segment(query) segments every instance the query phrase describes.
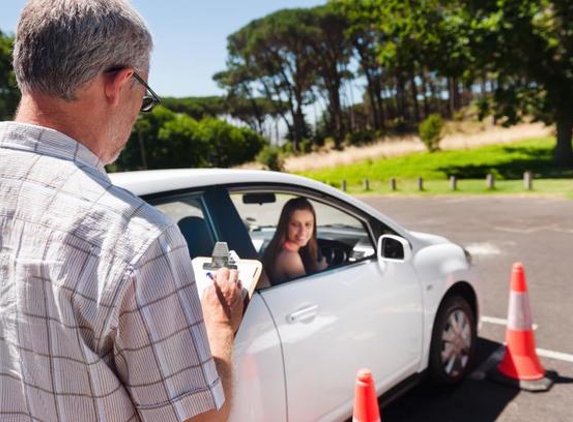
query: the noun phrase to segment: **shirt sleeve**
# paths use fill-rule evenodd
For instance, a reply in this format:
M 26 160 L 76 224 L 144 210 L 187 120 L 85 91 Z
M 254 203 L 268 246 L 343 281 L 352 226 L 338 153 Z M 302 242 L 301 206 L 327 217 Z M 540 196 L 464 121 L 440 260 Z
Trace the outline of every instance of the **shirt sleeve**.
M 176 226 L 172 226 L 160 235 L 150 246 L 128 276 L 128 283 L 122 295 L 115 341 L 115 363 L 119 376 L 127 390 L 142 420 L 163 421 L 180 421 L 215 408 L 219 409 L 224 404 L 224 392 L 210 351 L 199 298 L 186 243 Z

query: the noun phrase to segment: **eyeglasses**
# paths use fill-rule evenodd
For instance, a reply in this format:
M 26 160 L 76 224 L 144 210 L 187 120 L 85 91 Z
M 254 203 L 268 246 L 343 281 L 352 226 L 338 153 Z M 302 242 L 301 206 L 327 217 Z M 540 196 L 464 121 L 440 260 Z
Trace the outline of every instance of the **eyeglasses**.
M 161 103 L 161 99 L 159 97 L 147 84 L 135 71 L 132 76 L 146 88 L 146 93 L 142 100 L 142 104 L 140 110 L 142 112 L 151 112 L 155 106 Z

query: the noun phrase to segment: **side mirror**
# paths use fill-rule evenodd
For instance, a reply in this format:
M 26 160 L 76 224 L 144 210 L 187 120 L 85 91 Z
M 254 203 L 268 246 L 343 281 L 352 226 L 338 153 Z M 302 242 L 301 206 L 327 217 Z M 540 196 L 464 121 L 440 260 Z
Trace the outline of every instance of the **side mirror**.
M 406 262 L 411 258 L 412 254 L 411 246 L 405 238 L 393 235 L 383 235 L 378 239 L 377 250 L 378 261 Z

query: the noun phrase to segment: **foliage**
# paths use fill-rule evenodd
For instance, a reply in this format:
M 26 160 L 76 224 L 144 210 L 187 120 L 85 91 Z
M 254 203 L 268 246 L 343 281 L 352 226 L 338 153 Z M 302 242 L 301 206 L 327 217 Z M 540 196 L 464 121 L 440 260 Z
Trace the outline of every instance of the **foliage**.
M 292 143 L 288 143 L 288 142 L 282 145 L 280 149 L 283 154 L 289 156 L 287 155 L 292 155 L 296 153 L 296 152 Z
M 350 133 L 348 137 L 347 136 L 347 141 L 349 145 L 356 146 L 365 145 L 372 142 L 376 137 L 377 133 L 374 131 L 357 131 Z
M 171 111 L 178 113 L 184 113 L 197 120 L 199 120 L 205 117 L 216 117 L 224 115 L 227 111 L 225 103 L 224 97 L 212 96 L 206 97 L 192 97 L 180 98 L 166 97 L 162 98 L 162 104 Z
M 228 37 L 226 68 L 213 77 L 226 92 L 224 97 L 164 99 L 166 110 L 138 122 L 132 139 L 119 163 L 130 168 L 152 168 L 192 162 L 196 165 L 227 165 L 242 155 L 239 147 L 249 136 L 208 119 L 224 116 L 241 120 L 260 135 L 266 133 L 281 120 L 287 127 L 287 138 L 294 151 L 307 151 L 331 138 L 335 147 L 341 148 L 344 139 L 351 144 L 367 143 L 371 133 L 412 131 L 427 117 L 436 113 L 448 119 L 458 119 L 463 109 L 474 102 L 480 119 L 492 114 L 496 123 L 507 126 L 532 118 L 557 126 L 557 140 L 553 156 L 556 164 L 570 168 L 573 164 L 573 28 L 573 1 L 563 0 L 329 0 L 326 5 L 311 8 L 283 9 L 252 21 Z M 9 62 L 13 39 L 0 33 L 0 118 L 9 118 L 15 109 L 19 96 Z M 306 113 L 312 103 L 323 107 L 315 128 L 309 125 Z M 181 145 L 186 155 L 172 157 L 166 136 L 174 136 L 173 145 Z M 365 81 L 363 94 L 356 105 L 352 97 L 355 87 Z M 260 139 L 241 159 L 254 155 Z
M 201 120 L 196 120 L 184 113 L 175 113 L 160 105 L 150 113 L 141 116 L 136 123 L 135 127 L 127 146 L 111 170 L 118 171 L 146 169 L 201 167 L 229 167 L 253 160 L 266 143 L 264 138 L 249 128 L 239 128 L 223 121 L 208 117 Z
M 353 77 L 347 69 L 352 53 L 352 44 L 346 34 L 349 26 L 349 22 L 345 14 L 335 7 L 328 5 L 316 7 L 310 10 L 310 19 L 308 24 L 315 34 L 310 40 L 309 47 L 312 53 L 312 61 L 316 74 L 315 86 L 324 93 L 327 100 L 330 132 L 335 140 L 335 148 L 340 149 L 346 133 L 346 129 L 343 114 L 343 109 L 341 101 L 341 90 L 344 79 Z
M 248 128 L 238 128 L 220 120 L 209 118 L 200 121 L 198 132 L 199 138 L 209 145 L 209 166 L 216 167 L 229 167 L 253 160 L 266 143 L 262 137 L 252 130 Z
M 554 154 L 556 164 L 571 167 L 573 163 L 573 149 L 571 143 L 571 135 L 573 127 L 573 32 L 571 25 L 573 14 L 573 3 L 566 0 L 524 0 L 520 1 L 506 0 L 481 2 L 463 1 L 467 19 L 474 33 L 474 48 L 481 53 L 475 55 L 478 66 L 484 71 L 495 72 L 498 80 L 498 86 L 486 105 L 482 104 L 481 111 L 491 111 L 497 119 L 508 125 L 521 121 L 525 116 L 531 115 L 547 123 L 557 123 L 557 142 Z
M 262 164 L 266 166 L 269 170 L 274 171 L 283 171 L 284 167 L 284 163 L 280 149 L 275 147 L 269 146 L 265 146 L 257 156 L 257 161 Z
M 442 117 L 438 114 L 430 114 L 419 126 L 419 134 L 422 141 L 425 145 L 429 152 L 434 152 L 439 150 L 439 144 L 442 137 L 444 125 L 444 121 Z
M 12 119 L 20 99 L 20 93 L 17 87 L 16 79 L 12 67 L 11 59 L 12 60 L 13 37 L 3 34 L 0 29 L 0 120 L 5 120 Z
M 242 97 L 254 98 L 257 91 L 264 95 L 272 104 L 282 106 L 274 110 L 283 120 L 294 137 L 295 149 L 298 149 L 300 141 L 306 136 L 305 130 L 306 126 L 303 108 L 314 99 L 312 89 L 315 78 L 315 71 L 308 43 L 316 36 L 316 31 L 308 24 L 311 18 L 310 12 L 305 9 L 288 9 L 276 12 L 254 21 L 228 37 L 228 51 L 229 55 L 226 71 L 217 77 L 230 88 L 230 93 L 240 92 Z M 288 115 L 284 110 L 283 105 L 287 105 Z
M 157 140 L 161 154 L 157 157 L 154 165 L 159 165 L 159 169 L 169 167 L 173 168 L 196 167 L 210 167 L 211 161 L 209 156 L 211 149 L 207 139 L 201 133 L 201 126 L 196 120 L 185 114 L 177 114 L 173 119 L 166 122 L 159 130 L 157 136 Z

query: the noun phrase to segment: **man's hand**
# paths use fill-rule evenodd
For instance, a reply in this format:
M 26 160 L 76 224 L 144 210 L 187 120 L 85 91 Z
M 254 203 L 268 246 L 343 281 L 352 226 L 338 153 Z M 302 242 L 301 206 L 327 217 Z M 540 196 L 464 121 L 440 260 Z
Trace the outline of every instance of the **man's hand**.
M 225 405 L 218 411 L 213 410 L 194 417 L 192 421 L 228 421 L 232 399 L 232 363 L 234 335 L 238 329 L 242 319 L 243 309 L 242 286 L 239 280 L 237 271 L 223 268 L 216 271 L 214 283 L 205 289 L 201 301 L 205 326 L 209 340 L 210 348 L 220 377 L 222 381 L 225 397 Z
M 207 287 L 204 291 L 202 301 L 202 305 L 206 327 L 208 331 L 212 327 L 227 327 L 231 328 L 233 333 L 237 331 L 241 322 L 243 313 L 243 306 L 242 287 L 241 283 L 238 279 L 238 272 L 235 270 L 230 270 L 226 268 L 221 268 L 215 274 L 215 279 L 212 286 Z

